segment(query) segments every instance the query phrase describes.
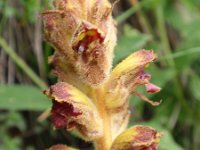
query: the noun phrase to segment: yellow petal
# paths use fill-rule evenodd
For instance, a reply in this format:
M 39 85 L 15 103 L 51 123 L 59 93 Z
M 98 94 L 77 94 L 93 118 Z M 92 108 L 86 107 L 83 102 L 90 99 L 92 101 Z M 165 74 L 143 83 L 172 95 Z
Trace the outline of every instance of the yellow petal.
M 151 148 L 154 150 L 156 150 L 158 145 L 160 141 L 160 136 L 161 138 L 162 134 L 157 132 L 156 130 L 150 127 L 138 125 L 128 129 L 117 137 L 113 143 L 111 149 L 112 150 L 132 150 L 130 149 L 137 150 L 142 150 L 146 149 Z
M 123 75 L 127 75 L 129 73 L 134 76 L 140 69 L 145 67 L 148 63 L 152 62 L 157 57 L 153 51 L 151 50 L 142 50 L 138 51 L 129 56 L 114 68 L 111 78 L 119 78 L 123 76 Z
M 101 136 L 102 134 L 102 121 L 99 115 L 95 106 L 92 102 L 87 96 L 77 89 L 71 85 L 67 83 L 63 82 L 60 82 L 52 86 L 47 90 L 43 92 L 52 99 L 53 104 L 51 112 L 52 114 L 52 119 L 53 125 L 57 128 L 65 128 L 69 130 L 76 128 L 79 132 L 82 137 L 86 140 L 93 140 Z

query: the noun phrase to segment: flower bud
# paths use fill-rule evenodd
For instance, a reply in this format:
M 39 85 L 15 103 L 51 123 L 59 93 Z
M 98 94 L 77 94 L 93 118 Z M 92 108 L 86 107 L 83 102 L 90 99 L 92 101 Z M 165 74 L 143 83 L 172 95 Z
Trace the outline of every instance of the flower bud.
M 156 150 L 160 141 L 160 136 L 161 138 L 162 134 L 157 132 L 156 130 L 150 127 L 138 125 L 128 129 L 118 136 L 115 140 L 112 145 L 111 150 Z

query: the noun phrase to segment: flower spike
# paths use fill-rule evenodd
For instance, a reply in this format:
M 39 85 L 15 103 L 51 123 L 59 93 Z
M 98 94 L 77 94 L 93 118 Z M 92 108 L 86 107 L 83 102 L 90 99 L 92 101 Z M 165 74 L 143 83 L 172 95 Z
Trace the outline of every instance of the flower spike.
M 111 5 L 108 0 L 53 0 L 54 10 L 49 10 L 42 13 L 44 24 L 44 32 L 46 40 L 55 48 L 55 53 L 49 59 L 53 69 L 53 74 L 58 77 L 58 82 L 43 92 L 52 100 L 51 117 L 54 128 L 64 128 L 70 131 L 74 128 L 84 140 L 93 142 L 97 150 L 156 150 L 158 145 L 161 134 L 152 128 L 144 126 L 135 126 L 126 130 L 130 117 L 129 102 L 128 98 L 132 94 L 155 106 L 159 105 L 159 102 L 154 102 L 143 95 L 136 92 L 136 88 L 141 85 L 144 85 L 147 93 L 151 94 L 159 92 L 160 88 L 150 82 L 152 76 L 145 72 L 145 68 L 158 57 L 153 50 L 140 50 L 130 55 L 120 63 L 111 71 L 112 65 L 113 51 L 116 44 L 116 24 L 112 17 L 112 12 L 114 5 L 119 1 L 117 0 Z M 73 150 L 73 148 L 60 144 L 50 147 L 50 150 Z

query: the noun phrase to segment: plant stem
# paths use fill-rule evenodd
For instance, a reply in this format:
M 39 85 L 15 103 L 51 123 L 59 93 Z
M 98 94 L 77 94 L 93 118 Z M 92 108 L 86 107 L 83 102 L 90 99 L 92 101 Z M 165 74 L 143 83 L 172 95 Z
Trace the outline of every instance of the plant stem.
M 95 145 L 97 150 L 109 150 L 112 142 L 111 127 L 110 120 L 110 116 L 106 108 L 105 103 L 105 96 L 103 87 L 101 87 L 95 90 L 96 98 L 95 97 L 96 101 L 97 108 L 102 119 L 103 123 L 103 136 L 96 141 Z
M 144 32 L 148 34 L 152 34 L 153 36 L 153 31 L 145 14 L 142 8 L 141 4 L 142 3 L 137 1 L 139 0 L 131 0 L 133 1 L 130 0 L 131 3 L 133 7 L 136 5 L 138 5 L 139 8 L 138 9 L 137 14 L 139 18 L 139 21 L 142 27 Z
M 172 55 L 172 51 L 170 47 L 170 45 L 168 39 L 167 33 L 165 25 L 163 9 L 163 7 L 161 3 L 158 7 L 157 5 L 156 12 L 157 24 L 160 36 L 161 41 L 164 49 L 165 55 Z M 177 77 L 173 79 L 173 83 L 176 91 L 175 90 L 176 97 L 179 101 L 182 106 L 183 107 L 184 107 L 187 112 L 190 112 L 190 109 L 183 94 L 181 90 L 182 88 L 179 82 Z M 174 59 L 171 57 L 166 57 L 167 63 L 169 66 L 169 67 L 173 68 L 176 72 L 177 75 L 177 73 Z
M 16 64 L 17 65 L 27 74 L 38 87 L 42 89 L 46 89 L 47 87 L 47 86 L 36 74 L 22 59 L 18 56 L 14 50 L 10 47 L 9 46 L 6 42 L 1 36 L 0 39 L 0 48 L 1 46 L 3 51 L 4 50 Z
M 172 54 L 168 54 L 168 55 L 161 58 L 160 59 L 160 60 L 165 59 L 171 59 L 169 58 L 174 59 L 178 58 L 192 54 L 199 53 L 200 53 L 200 47 L 192 47 L 194 48 L 184 49 L 183 49 L 178 52 L 176 52 Z
M 140 2 L 139 2 L 135 4 L 135 5 L 124 12 L 115 19 L 117 22 L 119 24 L 123 22 L 127 19 L 132 15 L 136 13 L 137 11 L 142 10 L 143 5 L 144 6 L 148 6 L 151 2 L 151 0 L 145 0 Z
M 132 15 L 137 11 L 138 11 L 139 7 L 140 8 L 139 4 L 137 4 L 135 5 L 126 11 L 121 15 L 116 18 L 117 23 L 119 24 L 126 20 L 128 18 Z

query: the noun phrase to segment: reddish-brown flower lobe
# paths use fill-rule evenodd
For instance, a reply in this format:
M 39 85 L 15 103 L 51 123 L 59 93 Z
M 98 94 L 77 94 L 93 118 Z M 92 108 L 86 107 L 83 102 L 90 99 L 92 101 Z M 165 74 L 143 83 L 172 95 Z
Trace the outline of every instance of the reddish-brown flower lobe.
M 72 117 L 76 117 L 75 118 L 82 114 L 79 110 L 76 110 L 73 106 L 73 105 L 66 103 L 61 103 L 54 101 L 53 100 L 53 104 L 51 112 L 52 114 L 52 121 L 53 125 L 57 128 L 72 128 L 74 124 L 72 123 L 74 122 L 70 122 L 70 118 Z
M 45 94 L 50 98 L 51 98 L 53 102 L 53 106 L 51 111 L 52 115 L 52 119 L 53 125 L 57 128 L 67 128 L 65 129 L 70 130 L 75 127 L 82 137 L 86 140 L 93 140 L 101 136 L 102 132 L 102 121 L 100 117 L 96 108 L 90 99 L 90 98 L 73 86 L 67 83 L 63 82 L 60 82 L 50 87 L 50 89 L 44 91 L 44 95 Z M 89 124 L 87 123 L 90 122 Z
M 162 89 L 156 85 L 155 85 L 151 83 L 147 83 L 146 85 L 145 83 L 146 90 L 147 92 L 153 94 L 158 92 Z

